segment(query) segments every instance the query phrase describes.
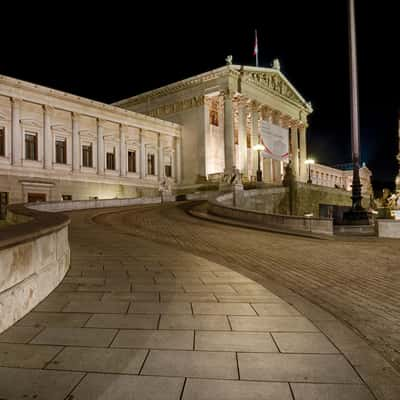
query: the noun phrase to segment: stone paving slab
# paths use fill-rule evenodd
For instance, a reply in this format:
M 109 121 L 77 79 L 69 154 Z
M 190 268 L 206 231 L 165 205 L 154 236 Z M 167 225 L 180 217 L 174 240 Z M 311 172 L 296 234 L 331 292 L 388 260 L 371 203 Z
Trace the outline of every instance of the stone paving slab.
M 58 400 L 64 400 L 69 393 L 79 382 L 84 375 L 84 373 L 57 371 L 50 371 L 38 369 L 2 368 L 0 368 L 0 398 L 11 400 L 23 399 Z
M 149 314 L 150 315 L 122 314 L 94 314 L 90 319 L 85 326 L 92 328 L 106 328 L 129 329 L 156 329 L 158 324 L 159 319 L 159 315 Z
M 197 331 L 195 335 L 195 350 L 220 351 L 251 352 L 279 352 L 270 335 L 266 333 L 252 332 L 213 332 Z
M 66 328 L 81 327 L 87 322 L 91 315 L 90 314 L 70 313 L 58 313 L 36 312 L 31 312 L 16 324 L 16 326 L 46 327 L 64 327 Z
M 276 296 L 271 294 L 261 295 L 244 295 L 234 294 L 230 295 L 216 294 L 218 301 L 223 303 L 227 302 L 229 303 L 233 302 L 246 303 L 263 303 L 282 304 L 284 303 L 282 299 Z
M 318 332 L 318 329 L 304 317 L 258 317 L 236 316 L 229 316 L 229 318 L 233 331 L 256 331 L 279 332 Z
M 192 309 L 190 303 L 171 303 L 173 302 L 165 303 L 153 303 L 140 302 L 136 303 L 132 303 L 129 309 L 128 313 L 143 314 L 192 314 Z
M 72 301 L 64 308 L 63 308 L 62 312 L 66 312 L 103 313 L 110 313 L 121 314 L 127 312 L 130 303 L 126 301 L 125 302 L 107 301 L 84 302 L 84 303 L 76 301 Z
M 155 292 L 134 292 L 136 293 L 128 292 L 113 292 L 109 293 L 104 293 L 101 298 L 102 301 L 122 301 L 143 302 L 159 302 L 159 293 Z
M 46 369 L 65 370 L 76 371 L 114 373 L 123 374 L 138 374 L 145 358 L 147 354 L 147 350 L 118 349 L 114 348 L 110 349 L 75 347 L 67 347 L 51 362 L 47 365 Z
M 258 304 L 254 304 L 253 307 L 257 313 L 258 315 L 263 316 L 302 316 L 301 315 L 296 309 L 291 306 L 287 304 L 265 304 L 262 303 Z
M 218 379 L 238 379 L 238 374 L 236 358 L 236 354 L 232 352 L 211 352 L 189 351 L 151 350 L 142 370 L 141 374 L 144 375 L 170 376 L 187 377 L 211 378 Z
M 160 294 L 161 302 L 213 302 L 217 302 L 217 300 L 215 296 L 211 293 L 181 293 L 183 294 L 178 293 L 174 294 L 161 292 Z
M 117 333 L 117 329 L 104 329 L 82 328 L 46 328 L 30 342 L 33 344 L 47 344 L 52 345 L 75 346 L 82 346 L 105 347 L 109 346 L 109 345 Z
M 279 333 L 271 333 L 281 353 L 314 353 L 318 354 L 335 353 L 339 353 L 338 349 L 321 333 L 300 333 L 298 332 L 294 333 L 283 332 Z
M 249 304 L 243 303 L 215 303 L 217 304 L 209 303 L 199 303 L 193 302 L 192 305 L 194 314 L 213 315 L 248 315 L 246 316 L 257 315 L 253 308 Z
M 0 335 L 0 343 L 27 343 L 41 331 L 45 328 L 41 327 L 30 327 L 16 326 L 14 325 L 1 334 Z
M 192 330 L 210 330 L 229 331 L 230 327 L 226 316 L 196 315 L 162 315 L 161 317 L 159 329 L 172 329 L 183 330 L 187 329 Z
M 0 366 L 3 367 L 30 368 L 42 368 L 58 353 L 62 350 L 62 347 L 50 346 L 38 346 L 26 344 L 12 344 L 0 343 Z
M 88 374 L 73 392 L 73 400 L 168 400 L 179 400 L 184 383 L 184 378 L 138 376 L 114 375 L 94 374 Z
M 276 354 L 238 353 L 238 362 L 241 379 L 248 380 L 273 381 L 300 382 L 327 383 L 352 383 L 361 384 L 360 379 L 350 365 L 342 355 L 321 355 L 299 354 Z
M 213 399 L 224 400 L 293 400 L 288 383 L 264 382 L 235 381 L 202 379 L 197 379 L 189 378 L 186 383 L 183 395 L 183 400 L 209 400 Z
M 183 331 L 151 330 L 121 330 L 117 335 L 110 347 L 131 348 L 157 349 L 182 350 L 193 350 L 194 342 L 194 331 Z
M 296 400 L 374 400 L 374 398 L 369 390 L 363 385 L 348 385 L 350 384 L 342 385 L 301 383 L 292 383 L 291 386 Z
M 237 293 L 230 285 L 226 284 L 213 284 L 215 285 L 210 284 L 192 285 L 187 284 L 183 286 L 186 293 L 206 293 L 233 294 Z

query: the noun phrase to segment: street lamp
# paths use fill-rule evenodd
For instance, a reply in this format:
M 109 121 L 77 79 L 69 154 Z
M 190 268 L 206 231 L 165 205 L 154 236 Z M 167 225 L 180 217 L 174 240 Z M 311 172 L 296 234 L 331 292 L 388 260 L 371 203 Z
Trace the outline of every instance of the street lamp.
M 307 165 L 308 165 L 308 177 L 307 184 L 312 184 L 311 173 L 311 165 L 315 163 L 316 162 L 312 159 L 308 159 L 303 162 Z
M 262 180 L 262 173 L 260 165 L 260 152 L 264 150 L 264 147 L 261 143 L 257 144 L 252 148 L 258 152 L 258 161 L 257 178 L 257 182 L 261 182 Z

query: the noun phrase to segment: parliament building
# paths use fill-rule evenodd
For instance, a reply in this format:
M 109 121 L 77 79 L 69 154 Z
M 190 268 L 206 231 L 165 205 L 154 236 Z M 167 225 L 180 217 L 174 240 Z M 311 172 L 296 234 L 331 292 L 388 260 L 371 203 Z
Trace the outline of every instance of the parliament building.
M 109 105 L 23 81 L 0 75 L 0 198 L 3 210 L 6 203 L 33 201 L 79 200 L 98 198 L 125 198 L 157 194 L 161 180 L 169 179 L 174 190 L 195 190 L 202 185 L 219 180 L 223 174 L 235 168 L 239 169 L 245 182 L 255 180 L 258 167 L 255 144 L 264 144 L 260 168 L 266 183 L 281 183 L 285 164 L 290 160 L 298 181 L 307 182 L 306 155 L 307 118 L 313 109 L 280 70 L 278 62 L 271 68 L 263 68 L 228 64 L 222 67 Z

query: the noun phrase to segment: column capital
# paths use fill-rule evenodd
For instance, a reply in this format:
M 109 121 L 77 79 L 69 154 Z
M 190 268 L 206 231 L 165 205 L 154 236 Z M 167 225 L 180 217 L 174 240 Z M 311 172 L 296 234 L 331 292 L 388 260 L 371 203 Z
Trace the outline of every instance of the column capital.
M 97 119 L 97 126 L 100 128 L 104 128 L 105 123 L 106 121 L 102 119 L 98 118 Z
M 11 97 L 10 99 L 11 103 L 13 103 L 15 105 L 20 105 L 22 102 L 23 101 L 22 98 L 18 97 Z
M 79 121 L 80 115 L 80 114 L 76 112 L 72 112 L 71 115 L 72 121 L 75 122 Z

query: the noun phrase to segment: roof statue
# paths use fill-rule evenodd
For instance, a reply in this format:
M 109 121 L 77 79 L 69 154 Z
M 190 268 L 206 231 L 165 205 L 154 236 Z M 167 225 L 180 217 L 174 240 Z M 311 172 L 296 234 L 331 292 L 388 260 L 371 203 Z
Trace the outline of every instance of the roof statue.
M 232 65 L 233 60 L 233 56 L 232 55 L 228 55 L 225 60 L 227 64 L 228 65 Z
M 273 61 L 273 63 L 272 68 L 280 71 L 281 69 L 280 62 L 278 58 L 275 58 Z

